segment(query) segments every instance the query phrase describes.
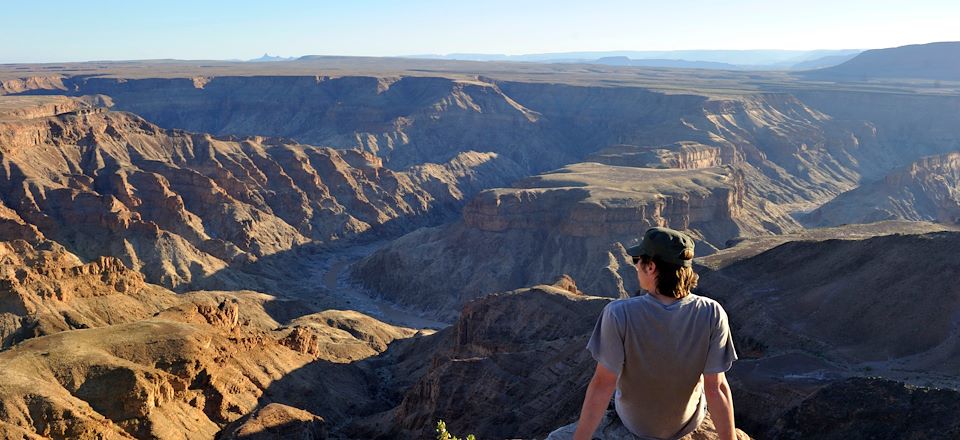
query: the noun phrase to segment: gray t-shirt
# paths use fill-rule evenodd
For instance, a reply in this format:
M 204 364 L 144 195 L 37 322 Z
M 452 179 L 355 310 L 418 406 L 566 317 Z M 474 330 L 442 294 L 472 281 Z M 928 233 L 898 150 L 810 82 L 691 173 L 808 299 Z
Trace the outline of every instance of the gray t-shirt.
M 725 311 L 715 300 L 691 294 L 670 305 L 663 305 L 647 293 L 635 297 L 613 301 L 605 307 L 590 339 L 587 348 L 598 362 L 619 376 L 615 402 L 617 412 L 626 427 L 640 438 L 663 439 L 679 438 L 695 430 L 705 415 L 705 399 L 703 395 L 702 374 L 726 372 L 737 358 Z

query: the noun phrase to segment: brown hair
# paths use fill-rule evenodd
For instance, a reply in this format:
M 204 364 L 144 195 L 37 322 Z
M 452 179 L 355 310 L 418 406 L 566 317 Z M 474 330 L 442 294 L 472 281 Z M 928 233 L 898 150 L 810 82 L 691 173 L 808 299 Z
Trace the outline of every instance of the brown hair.
M 656 291 L 662 295 L 679 299 L 689 295 L 693 289 L 697 287 L 699 277 L 691 268 L 665 262 L 657 257 L 650 257 L 645 255 L 638 258 L 646 265 L 652 261 L 657 267 Z M 683 259 L 692 259 L 692 251 L 686 250 Z M 686 258 L 689 251 L 691 258 Z

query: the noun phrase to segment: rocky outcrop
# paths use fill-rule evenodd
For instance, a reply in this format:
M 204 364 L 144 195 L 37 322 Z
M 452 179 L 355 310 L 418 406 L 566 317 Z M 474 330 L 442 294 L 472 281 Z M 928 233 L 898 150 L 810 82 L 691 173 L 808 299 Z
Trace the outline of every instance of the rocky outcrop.
M 617 166 L 626 166 L 646 168 L 668 168 L 689 169 L 710 168 L 739 162 L 743 159 L 734 157 L 726 158 L 721 156 L 721 148 L 688 141 L 682 141 L 674 144 L 655 147 L 645 147 L 633 145 L 617 145 L 605 148 L 590 155 L 585 160 Z
M 113 104 L 110 98 L 102 95 L 77 97 L 55 96 L 33 96 L 5 97 L 0 100 L 0 119 L 14 120 L 47 117 L 70 113 L 96 113 Z
M 22 240 L 0 242 L 0 348 L 6 348 L 25 339 L 67 330 L 108 326 L 143 319 L 177 302 L 174 294 L 168 290 L 145 283 L 142 275 L 125 267 L 121 261 L 112 257 L 103 257 L 85 264 L 57 244 L 41 239 L 35 246 Z
M 889 174 L 879 181 L 869 182 L 841 195 L 804 217 L 805 222 L 818 226 L 832 226 L 851 223 L 866 223 L 887 220 L 935 221 L 950 224 L 960 224 L 960 151 L 948 154 L 926 157 Z
M 622 423 L 614 410 L 608 410 L 591 439 L 600 440 L 632 440 L 637 438 Z M 696 430 L 678 440 L 718 440 L 720 437 L 711 416 L 708 410 L 703 420 Z M 550 433 L 546 440 L 571 440 L 576 430 L 577 422 L 560 428 Z M 749 440 L 750 436 L 738 428 L 735 434 L 737 440 Z
M 433 336 L 448 338 L 452 345 L 435 353 L 427 373 L 404 394 L 401 404 L 386 415 L 392 420 L 385 424 L 383 435 L 390 437 L 426 438 L 431 436 L 437 419 L 473 433 L 479 438 L 541 438 L 564 421 L 575 418 L 593 368 L 593 360 L 584 348 L 599 312 L 610 300 L 578 294 L 553 286 L 539 286 L 492 296 L 467 304 L 453 329 Z
M 46 241 L 44 235 L 33 225 L 28 223 L 21 218 L 17 212 L 7 207 L 0 200 L 0 241 L 8 241 L 21 240 L 33 245 Z
M 323 357 L 329 361 L 347 363 L 366 358 L 385 351 L 390 343 L 396 340 L 414 336 L 417 332 L 411 329 L 392 326 L 355 311 L 342 311 L 332 310 L 303 316 L 295 319 L 279 331 L 287 335 L 281 339 L 281 344 L 299 352 Z
M 510 230 L 534 230 L 578 237 L 618 237 L 634 234 L 648 224 L 669 225 L 678 229 L 711 229 L 706 235 L 709 241 L 719 241 L 736 235 L 735 218 L 742 216 L 744 189 L 743 176 L 731 168 L 718 168 L 695 171 L 661 170 L 606 166 L 585 163 L 573 165 L 557 171 L 533 177 L 515 184 L 516 188 L 488 190 L 475 197 L 464 209 L 463 219 L 466 226 L 482 231 L 499 232 Z M 714 230 L 718 237 L 712 237 Z
M 236 286 L 237 279 L 224 271 L 229 265 L 253 261 L 313 241 L 330 241 L 359 235 L 403 231 L 418 223 L 436 222 L 453 211 L 460 201 L 481 188 L 520 177 L 516 165 L 492 153 L 465 153 L 448 164 L 424 165 L 406 174 L 383 168 L 380 159 L 369 153 L 307 146 L 279 139 L 224 139 L 161 129 L 131 114 L 112 112 L 69 113 L 48 117 L 0 120 L 0 147 L 3 166 L 0 172 L 3 204 L 26 224 L 85 259 L 93 259 L 103 255 L 115 256 L 133 269 L 143 272 L 149 280 L 175 289 L 200 280 L 203 286 Z
M 838 362 L 859 363 L 923 362 L 922 370 L 933 372 L 952 364 L 948 341 L 955 332 L 951 310 L 960 311 L 960 296 L 957 286 L 943 282 L 957 272 L 949 255 L 960 243 L 960 233 L 945 231 L 916 235 L 896 235 L 847 240 L 802 241 L 790 242 L 701 276 L 701 285 L 728 303 L 731 308 L 751 317 L 740 330 L 741 335 L 764 341 L 768 351 L 804 349 Z M 920 358 L 931 357 L 935 351 L 944 366 Z M 910 323 L 918 320 L 926 323 L 921 328 Z M 889 267 L 898 267 L 897 273 L 890 272 Z M 919 297 L 936 300 L 918 301 Z
M 467 200 L 470 196 L 478 193 L 486 189 L 506 185 L 527 176 L 526 172 L 517 164 L 504 158 L 496 153 L 480 153 L 472 151 L 467 151 L 459 154 L 447 163 L 441 164 L 426 163 L 411 167 L 406 172 L 414 183 L 423 188 L 431 194 L 454 200 Z
M 51 90 L 66 91 L 67 89 L 63 82 L 64 75 L 56 74 L 49 74 L 45 75 L 41 75 L 22 77 L 0 78 L 0 95 L 13 94 L 29 91 L 42 90 Z
M 225 440 L 237 440 L 242 439 L 253 440 L 291 439 L 296 440 L 323 440 L 328 438 L 324 419 L 303 410 L 281 404 L 271 403 L 242 418 L 225 428 L 217 438 Z

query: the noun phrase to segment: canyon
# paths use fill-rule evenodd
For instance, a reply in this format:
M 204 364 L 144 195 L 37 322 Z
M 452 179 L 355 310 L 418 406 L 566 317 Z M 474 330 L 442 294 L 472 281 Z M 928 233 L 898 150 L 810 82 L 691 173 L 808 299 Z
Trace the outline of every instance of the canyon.
M 437 420 L 481 438 L 539 438 L 575 420 L 594 364 L 584 347 L 603 305 L 638 291 L 635 269 L 625 251 L 648 226 L 683 229 L 696 239 L 700 293 L 720 301 L 727 310 L 741 359 L 729 373 L 737 406 L 737 425 L 753 438 L 891 438 L 952 436 L 957 394 L 956 301 L 954 252 L 960 229 L 960 95 L 952 77 L 937 80 L 823 81 L 803 74 L 329 57 L 270 63 L 138 62 L 0 66 L 0 431 L 8 438 L 248 438 L 275 435 L 315 438 L 432 438 Z M 906 419 L 882 433 L 872 427 L 895 412 L 923 411 L 928 421 Z M 845 68 L 875 62 L 875 51 Z

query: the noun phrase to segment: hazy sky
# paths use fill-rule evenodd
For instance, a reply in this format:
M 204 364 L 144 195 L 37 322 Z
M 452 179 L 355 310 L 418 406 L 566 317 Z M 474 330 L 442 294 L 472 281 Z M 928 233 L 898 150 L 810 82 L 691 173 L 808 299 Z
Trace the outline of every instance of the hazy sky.
M 191 59 L 249 59 L 265 54 L 292 56 L 311 54 L 381 56 L 464 52 L 518 54 L 576 51 L 710 49 L 828 49 L 892 47 L 906 44 L 960 40 L 960 0 L 817 0 L 795 1 L 757 0 L 603 1 L 528 0 L 457 2 L 435 0 L 251 1 L 228 1 L 48 0 L 43 2 L 11 1 L 0 2 L 0 62 L 31 62 L 168 58 Z

